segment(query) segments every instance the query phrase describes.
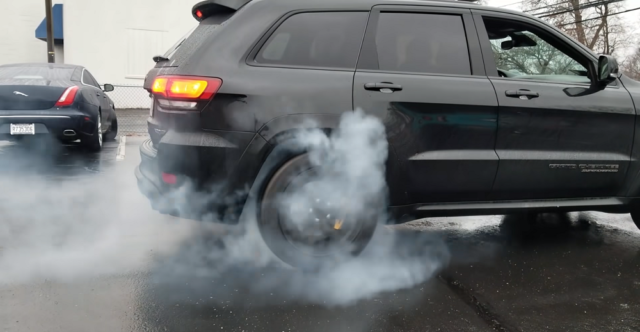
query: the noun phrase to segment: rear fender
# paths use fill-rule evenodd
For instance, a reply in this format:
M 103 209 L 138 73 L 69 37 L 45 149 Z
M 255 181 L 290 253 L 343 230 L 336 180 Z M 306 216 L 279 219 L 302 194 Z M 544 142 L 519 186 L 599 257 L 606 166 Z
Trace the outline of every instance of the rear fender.
M 338 127 L 340 120 L 340 115 L 328 114 L 297 114 L 274 119 L 263 126 L 244 152 L 237 169 L 238 174 L 242 174 L 243 181 L 231 186 L 235 188 L 249 187 L 249 198 L 260 198 L 269 180 L 278 169 L 285 163 L 295 157 L 306 152 L 304 148 L 295 140 L 296 134 L 301 130 L 316 128 L 329 132 Z
M 279 141 L 285 141 L 289 138 L 290 134 L 302 130 L 314 128 L 328 129 L 329 130 L 337 128 L 340 122 L 341 114 L 294 114 L 276 118 L 263 125 L 258 131 L 259 135 L 272 145 L 277 145 Z

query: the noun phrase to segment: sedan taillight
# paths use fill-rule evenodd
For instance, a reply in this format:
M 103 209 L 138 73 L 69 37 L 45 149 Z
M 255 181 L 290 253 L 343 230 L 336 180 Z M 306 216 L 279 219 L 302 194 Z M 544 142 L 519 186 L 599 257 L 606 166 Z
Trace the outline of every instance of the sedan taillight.
M 55 105 L 56 107 L 60 107 L 71 106 L 73 103 L 78 90 L 78 86 L 74 86 L 67 88 L 56 103 Z

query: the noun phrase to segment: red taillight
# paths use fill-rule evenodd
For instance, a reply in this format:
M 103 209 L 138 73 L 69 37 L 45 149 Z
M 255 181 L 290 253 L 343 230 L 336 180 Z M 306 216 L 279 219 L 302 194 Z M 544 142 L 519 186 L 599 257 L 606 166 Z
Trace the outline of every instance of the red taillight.
M 165 173 L 163 171 L 162 175 L 162 179 L 165 183 L 169 184 L 173 184 L 172 185 L 177 183 L 177 176 L 173 174 Z
M 180 100 L 208 100 L 212 98 L 222 85 L 222 80 L 217 78 L 186 76 L 158 76 L 155 80 L 152 87 L 152 92 L 156 95 L 169 99 Z
M 61 96 L 55 105 L 56 107 L 60 107 L 71 106 L 73 103 L 77 92 L 79 88 L 77 86 L 73 86 L 68 88 L 67 88 Z

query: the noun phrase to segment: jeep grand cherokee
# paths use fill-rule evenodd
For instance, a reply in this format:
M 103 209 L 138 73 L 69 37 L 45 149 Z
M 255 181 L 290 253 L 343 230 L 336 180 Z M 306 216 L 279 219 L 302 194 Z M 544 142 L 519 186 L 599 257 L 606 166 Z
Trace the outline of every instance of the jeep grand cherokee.
M 527 212 L 592 210 L 631 214 L 636 223 L 640 222 L 640 145 L 635 105 L 640 103 L 640 84 L 620 73 L 614 57 L 597 55 L 551 25 L 527 14 L 457 1 L 359 0 L 208 0 L 195 5 L 191 14 L 200 24 L 165 56 L 156 57 L 157 65 L 147 75 L 144 86 L 154 96 L 148 122 L 150 141 L 141 147 L 142 161 L 136 172 L 140 188 L 158 211 L 201 220 L 206 215 L 241 211 L 251 195 L 234 195 L 247 187 L 258 201 L 256 214 L 260 230 L 273 253 L 295 266 L 311 258 L 288 243 L 292 240 L 283 232 L 276 212 L 265 212 L 276 193 L 297 173 L 289 170 L 309 164 L 303 151 L 280 149 L 309 120 L 328 133 L 337 128 L 342 113 L 360 108 L 386 125 L 389 150 L 385 176 L 388 184 L 388 211 L 399 220 L 437 215 L 464 215 Z M 188 198 L 172 205 L 159 202 L 187 182 L 195 184 L 193 193 L 206 195 L 212 184 L 225 183 L 216 189 L 219 197 L 233 197 L 203 208 L 194 206 Z M 359 236 L 351 239 L 354 253 L 362 250 L 371 236 L 376 223 L 361 223 Z M 237 223 L 239 218 L 224 218 L 222 222 Z

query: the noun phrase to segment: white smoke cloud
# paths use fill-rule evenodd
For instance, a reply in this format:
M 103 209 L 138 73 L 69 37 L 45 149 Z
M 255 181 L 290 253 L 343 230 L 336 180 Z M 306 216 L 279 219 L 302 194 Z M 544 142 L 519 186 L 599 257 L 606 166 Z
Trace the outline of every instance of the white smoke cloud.
M 300 231 L 313 232 L 318 221 L 309 217 L 309 210 L 319 209 L 328 202 L 339 205 L 348 210 L 346 223 L 358 220 L 372 221 L 381 224 L 367 248 L 360 256 L 349 259 L 340 259 L 339 263 L 322 265 L 311 271 L 270 269 L 274 264 L 280 267 L 282 262 L 273 255 L 261 240 L 255 217 L 255 201 L 249 203 L 243 216 L 248 227 L 243 235 L 218 237 L 219 250 L 211 250 L 204 244 L 206 240 L 196 238 L 189 240 L 189 245 L 181 252 L 160 263 L 155 275 L 157 283 L 188 282 L 193 285 L 202 285 L 194 281 L 198 278 L 211 278 L 216 285 L 223 284 L 225 289 L 248 288 L 253 300 L 264 297 L 273 299 L 274 292 L 279 299 L 308 302 L 333 306 L 350 305 L 360 300 L 373 297 L 382 292 L 412 287 L 431 277 L 449 261 L 449 252 L 443 241 L 432 235 L 424 234 L 408 237 L 401 232 L 393 232 L 381 226 L 388 221 L 385 209 L 386 195 L 385 166 L 388 148 L 384 127 L 379 120 L 360 110 L 343 115 L 339 128 L 328 135 L 325 131 L 317 129 L 302 130 L 295 136 L 296 150 L 302 149 L 308 152 L 310 163 L 316 170 L 295 190 L 281 194 L 278 200 L 280 210 Z
M 0 185 L 3 189 L 0 205 L 0 284 L 29 282 L 44 279 L 69 280 L 150 270 L 149 282 L 181 289 L 170 293 L 177 299 L 207 292 L 223 292 L 221 298 L 235 296 L 233 289 L 243 289 L 245 293 L 268 302 L 276 298 L 330 305 L 348 305 L 384 292 L 411 287 L 430 278 L 449 261 L 449 253 L 443 241 L 436 237 L 425 234 L 409 237 L 401 232 L 393 232 L 381 225 L 387 223 L 385 168 L 388 148 L 384 127 L 379 120 L 359 111 L 344 114 L 338 129 L 328 135 L 323 130 L 311 129 L 302 131 L 295 137 L 297 146 L 308 150 L 310 163 L 317 169 L 310 185 L 284 195 L 278 200 L 288 208 L 281 211 L 303 230 L 310 221 L 306 212 L 296 210 L 295 206 L 313 206 L 318 200 L 344 203 L 349 216 L 344 222 L 363 220 L 381 224 L 366 249 L 357 257 L 322 266 L 312 272 L 287 268 L 271 252 L 262 240 L 255 218 L 256 204 L 255 197 L 250 197 L 243 213 L 241 226 L 231 227 L 181 220 L 148 211 L 148 203 L 135 187 L 132 177 L 122 177 L 123 170 L 114 169 L 113 173 L 96 176 L 92 173 L 62 181 L 31 173 L 29 177 L 20 169 L 12 170 L 13 175 L 0 177 Z M 186 185 L 163 204 L 169 205 L 182 201 L 191 201 L 191 208 L 203 207 L 230 198 L 217 196 L 214 191 L 205 197 L 194 195 Z M 226 216 L 212 213 L 206 218 L 221 220 Z

